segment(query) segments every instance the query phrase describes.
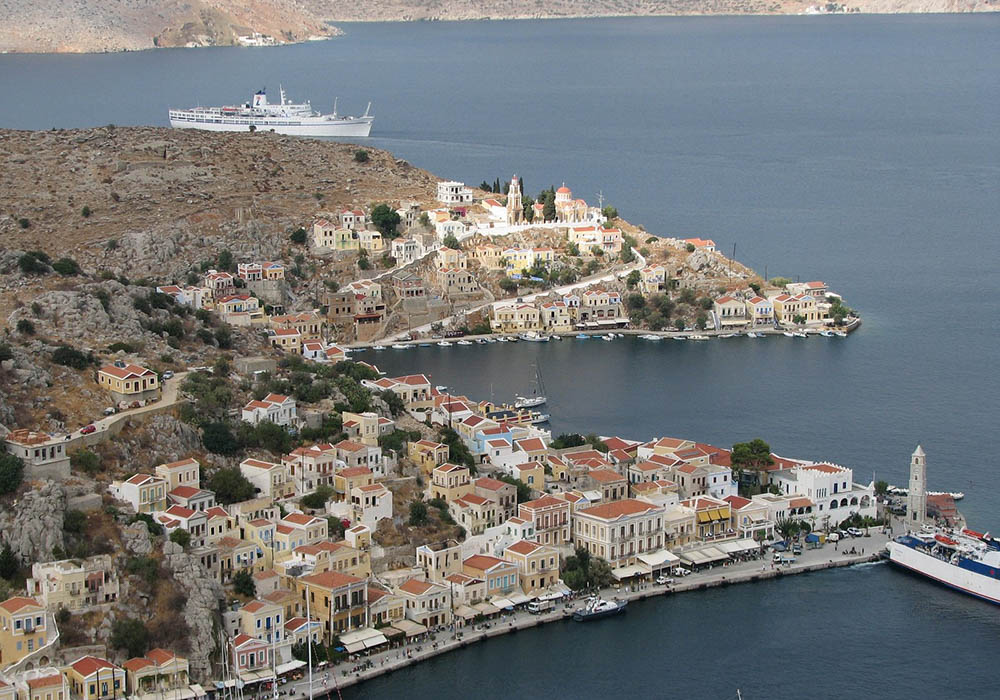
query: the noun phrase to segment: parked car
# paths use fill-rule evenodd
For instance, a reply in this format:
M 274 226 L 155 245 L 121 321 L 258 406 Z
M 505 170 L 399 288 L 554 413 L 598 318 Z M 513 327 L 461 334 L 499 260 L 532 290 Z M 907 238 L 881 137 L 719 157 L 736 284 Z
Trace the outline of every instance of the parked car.
M 96 428 L 92 423 L 80 429 L 80 434 L 90 434 L 95 432 Z
M 837 534 L 839 535 L 841 539 L 846 539 L 850 536 L 848 532 L 844 530 L 837 530 Z
M 113 407 L 108 407 L 104 409 L 103 413 L 105 416 L 109 416 L 115 414 L 117 410 Z
M 679 566 L 674 568 L 672 572 L 674 576 L 678 576 L 682 577 L 690 575 L 692 573 L 689 569 Z
M 658 585 L 667 585 L 672 584 L 676 581 L 674 578 L 670 578 L 662 575 L 655 580 Z
M 801 555 L 802 553 L 802 546 L 798 544 L 794 544 L 792 549 L 792 553 L 795 555 Z
M 164 372 L 163 371 L 162 377 L 164 380 L 172 378 L 174 376 L 174 372 L 172 370 L 168 370 Z
M 826 540 L 832 542 L 837 542 L 841 539 L 840 535 L 836 532 L 831 532 L 826 536 Z
M 860 537 L 864 535 L 864 531 L 858 528 L 854 527 L 850 527 L 847 531 L 851 536 L 856 537 Z

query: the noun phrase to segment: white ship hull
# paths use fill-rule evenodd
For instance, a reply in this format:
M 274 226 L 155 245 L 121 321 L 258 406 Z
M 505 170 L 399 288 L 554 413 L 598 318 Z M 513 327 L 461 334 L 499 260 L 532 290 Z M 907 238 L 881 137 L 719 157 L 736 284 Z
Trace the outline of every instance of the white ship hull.
M 887 546 L 890 562 L 949 587 L 995 604 L 1000 604 L 1000 579 L 976 573 L 948 563 L 930 555 L 896 542 L 889 542 Z
M 172 111 L 170 117 L 170 126 L 174 128 L 184 128 L 223 132 L 249 132 L 251 124 L 258 131 L 272 132 L 284 135 L 298 136 L 362 138 L 368 137 L 374 117 L 359 117 L 354 119 L 318 120 L 279 120 L 235 118 L 230 119 L 224 118 L 210 121 L 193 118 L 175 117 Z

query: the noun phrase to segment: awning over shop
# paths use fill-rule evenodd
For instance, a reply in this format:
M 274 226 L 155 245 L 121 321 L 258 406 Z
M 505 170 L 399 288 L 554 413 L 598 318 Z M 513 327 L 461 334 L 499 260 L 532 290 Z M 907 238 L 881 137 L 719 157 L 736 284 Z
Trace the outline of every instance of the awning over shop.
M 407 637 L 413 637 L 427 632 L 427 628 L 423 625 L 414 622 L 410 620 L 403 619 L 393 623 L 393 626 L 403 631 Z
M 507 597 L 514 605 L 519 605 L 528 603 L 531 599 L 526 595 L 520 592 L 514 592 Z
M 697 512 L 697 518 L 699 522 L 708 522 L 711 520 L 708 512 L 704 511 Z
M 286 663 L 278 665 L 275 670 L 278 675 L 281 675 L 305 666 L 307 662 L 298 660 L 293 660 Z
M 207 697 L 207 693 L 204 689 L 200 684 L 191 684 L 189 687 L 194 694 L 194 698 L 203 698 Z
M 380 631 L 388 637 L 391 638 L 405 635 L 404 631 L 394 626 L 387 626 L 380 629 Z
M 239 678 L 245 683 L 258 682 L 267 679 L 273 678 L 273 674 L 270 668 L 256 671 L 241 671 L 239 674 Z
M 500 609 L 489 603 L 483 602 L 472 607 L 485 616 L 492 616 L 498 614 L 500 611 Z
M 550 588 L 548 590 L 541 592 L 536 595 L 536 599 L 540 601 L 552 601 L 562 599 L 566 595 L 564 592 Z
M 501 597 L 495 597 L 490 601 L 493 606 L 499 609 L 514 608 L 514 603 L 510 599 Z
M 366 649 L 369 649 L 388 643 L 388 640 L 385 635 L 379 632 L 375 636 L 369 637 L 364 640 L 364 642 Z
M 703 555 L 706 557 L 708 562 L 713 562 L 723 560 L 728 558 L 728 554 L 713 546 L 709 546 L 701 550 Z
M 455 610 L 455 615 L 462 619 L 467 620 L 473 618 L 480 613 L 472 607 L 465 605 L 460 605 Z
M 699 550 L 688 551 L 679 553 L 679 557 L 683 563 L 691 565 L 699 565 L 708 563 L 707 558 L 703 556 Z
M 363 641 L 352 641 L 354 642 L 344 643 L 342 641 L 342 645 L 347 653 L 353 654 L 364 650 L 365 648 Z
M 661 549 L 653 552 L 649 552 L 636 556 L 643 567 L 649 574 L 653 571 L 665 568 L 671 568 L 679 562 L 680 558 L 669 551 Z
M 632 565 L 612 570 L 612 574 L 615 579 L 620 581 L 629 578 L 646 573 L 640 566 Z
M 381 631 L 370 628 L 363 628 L 356 630 L 344 633 L 339 637 L 342 645 L 348 653 L 354 653 L 387 643 L 389 641 Z

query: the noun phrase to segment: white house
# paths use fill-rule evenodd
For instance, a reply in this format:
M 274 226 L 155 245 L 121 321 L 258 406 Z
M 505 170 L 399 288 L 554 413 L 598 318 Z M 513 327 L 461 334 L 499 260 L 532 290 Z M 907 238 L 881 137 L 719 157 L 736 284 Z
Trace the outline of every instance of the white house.
M 295 400 L 290 397 L 271 393 L 259 401 L 253 400 L 242 408 L 242 420 L 256 426 L 263 421 L 268 421 L 280 425 L 290 425 L 294 423 L 296 418 L 296 407 Z
M 391 519 L 393 514 L 392 499 L 392 494 L 381 482 L 368 485 L 357 486 L 352 489 L 350 495 L 354 518 L 354 522 L 363 524 L 373 530 L 377 528 L 378 522 L 383 519 Z
M 469 203 L 473 202 L 473 195 L 471 189 L 467 188 L 462 182 L 452 181 L 445 181 L 437 183 L 437 199 L 445 205 L 451 205 Z
M 779 487 L 783 495 L 806 497 L 815 504 L 811 519 L 820 526 L 834 526 L 855 513 L 862 516 L 875 517 L 876 509 L 873 484 L 865 486 L 853 482 L 852 469 L 827 463 L 812 463 L 770 473 L 769 481 Z

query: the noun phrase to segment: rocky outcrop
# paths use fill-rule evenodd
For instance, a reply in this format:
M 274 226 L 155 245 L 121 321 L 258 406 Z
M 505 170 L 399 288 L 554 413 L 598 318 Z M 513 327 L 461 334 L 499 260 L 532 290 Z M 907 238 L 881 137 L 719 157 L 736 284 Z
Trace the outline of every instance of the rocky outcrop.
M 136 522 L 131 524 L 123 526 L 121 530 L 122 542 L 127 552 L 137 556 L 148 556 L 152 551 L 152 545 L 147 525 L 143 522 Z
M 151 469 L 154 464 L 175 461 L 187 457 L 201 448 L 200 436 L 196 429 L 180 421 L 172 415 L 167 413 L 156 415 L 141 423 L 131 425 L 120 433 L 111 445 L 107 446 L 107 454 L 112 455 L 117 462 L 128 470 L 137 467 Z
M 192 677 L 200 681 L 207 680 L 211 673 L 211 659 L 217 647 L 217 631 L 221 626 L 219 606 L 224 597 L 222 586 L 205 571 L 197 559 L 184 551 L 180 545 L 166 540 L 163 546 L 164 564 L 173 574 L 176 583 L 180 586 L 187 598 L 182 615 L 190 630 L 188 658 Z
M 17 502 L 15 507 L 0 512 L 0 540 L 9 545 L 15 554 L 25 563 L 42 562 L 54 560 L 53 549 L 63 549 L 65 545 L 63 533 L 63 516 L 66 506 L 66 494 L 64 488 L 56 482 L 47 481 L 35 489 L 27 491 Z

